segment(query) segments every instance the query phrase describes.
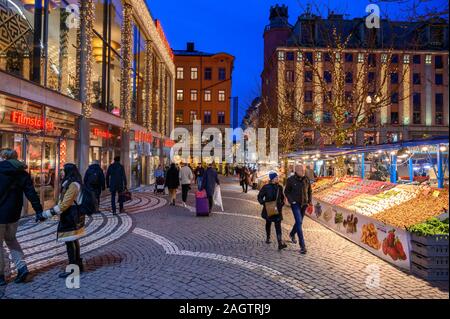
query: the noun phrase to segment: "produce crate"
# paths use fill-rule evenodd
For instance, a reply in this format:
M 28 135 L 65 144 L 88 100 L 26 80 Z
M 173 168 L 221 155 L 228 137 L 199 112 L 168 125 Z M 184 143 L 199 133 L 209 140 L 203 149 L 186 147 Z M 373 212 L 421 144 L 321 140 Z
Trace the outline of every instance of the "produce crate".
M 447 269 L 447 271 L 449 267 L 448 260 L 448 256 L 429 257 L 423 256 L 412 251 L 411 256 L 411 262 L 412 262 L 425 268 L 430 269 Z
M 411 251 L 426 257 L 441 257 L 439 256 L 447 257 L 449 256 L 448 245 L 447 246 L 441 245 L 426 245 L 422 243 L 411 241 Z
M 448 275 L 448 268 L 446 269 L 428 269 L 422 266 L 415 263 L 411 263 L 411 272 L 419 277 L 420 277 L 428 281 L 448 281 L 449 276 Z
M 435 246 L 433 245 L 440 246 L 448 246 L 449 244 L 449 235 L 443 235 L 423 236 L 419 236 L 415 234 L 411 234 L 411 240 L 415 242 L 420 243 L 427 246 Z

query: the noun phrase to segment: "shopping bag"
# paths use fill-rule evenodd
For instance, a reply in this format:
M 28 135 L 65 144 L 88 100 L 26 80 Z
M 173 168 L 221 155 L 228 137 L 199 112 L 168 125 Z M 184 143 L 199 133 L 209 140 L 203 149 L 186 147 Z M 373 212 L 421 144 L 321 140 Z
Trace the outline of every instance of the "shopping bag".
M 221 194 L 221 190 L 219 185 L 216 185 L 213 197 L 214 204 L 219 207 L 220 207 L 222 211 L 224 211 L 223 206 L 222 198 Z
M 119 202 L 124 203 L 128 202 L 132 200 L 132 196 L 130 191 L 126 190 L 125 191 L 120 193 L 119 196 Z

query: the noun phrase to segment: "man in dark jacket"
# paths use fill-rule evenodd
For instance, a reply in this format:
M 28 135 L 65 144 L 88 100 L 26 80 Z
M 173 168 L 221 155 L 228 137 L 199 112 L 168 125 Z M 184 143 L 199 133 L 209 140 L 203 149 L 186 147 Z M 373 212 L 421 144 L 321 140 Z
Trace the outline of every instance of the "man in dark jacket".
M 288 178 L 285 190 L 285 194 L 291 206 L 295 220 L 295 224 L 290 234 L 290 237 L 293 243 L 296 243 L 295 234 L 297 233 L 302 254 L 306 254 L 307 252 L 302 229 L 303 220 L 307 207 L 312 204 L 312 191 L 310 181 L 305 175 L 305 169 L 303 165 L 297 165 L 295 169 L 295 174 Z
M 22 162 L 18 161 L 18 155 L 16 151 L 9 149 L 0 150 L 0 286 L 6 285 L 4 273 L 5 265 L 4 266 L 5 256 L 3 242 L 5 242 L 9 249 L 13 260 L 18 270 L 18 274 L 15 283 L 25 282 L 28 274 L 28 269 L 24 259 L 24 254 L 16 237 L 19 221 L 23 205 L 23 194 L 27 197 L 36 213 L 36 221 L 46 220 L 42 216 L 43 209 L 40 203 L 40 200 L 34 188 L 30 175 L 25 171 L 26 167 Z
M 110 165 L 107 171 L 106 178 L 106 182 L 107 186 L 110 190 L 111 194 L 111 201 L 112 211 L 115 216 L 116 212 L 116 194 L 122 193 L 127 187 L 127 181 L 124 168 L 120 163 L 120 157 L 118 156 L 114 158 L 114 163 Z M 119 195 L 119 203 L 120 213 L 124 213 L 124 203 L 120 199 Z
M 106 189 L 105 182 L 105 176 L 103 171 L 99 164 L 95 159 L 89 167 L 85 174 L 84 181 L 84 185 L 88 188 L 95 193 L 97 199 L 97 203 L 100 204 L 100 198 L 101 192 Z M 97 212 L 100 213 L 100 211 Z
M 209 210 L 211 214 L 211 212 L 213 204 L 213 198 L 216 185 L 220 185 L 220 180 L 219 182 L 218 174 L 212 163 L 211 163 L 204 174 L 202 182 L 201 190 L 205 189 L 206 191 L 209 203 Z

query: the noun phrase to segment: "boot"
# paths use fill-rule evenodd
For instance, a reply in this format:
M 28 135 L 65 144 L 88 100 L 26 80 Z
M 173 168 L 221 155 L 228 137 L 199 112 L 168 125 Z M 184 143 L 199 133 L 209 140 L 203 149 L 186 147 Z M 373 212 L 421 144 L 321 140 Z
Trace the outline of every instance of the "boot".
M 17 285 L 17 283 L 21 283 L 25 282 L 29 273 L 27 266 L 24 266 L 18 270 L 18 273 L 16 279 L 14 281 Z
M 271 242 L 270 237 L 267 237 L 266 242 L 265 240 L 266 244 L 271 244 Z
M 80 273 L 83 273 L 84 271 L 83 259 L 81 258 L 80 257 L 77 263 L 77 264 L 79 267 Z
M 0 287 L 3 286 L 7 285 L 7 283 L 4 275 L 0 275 Z
M 287 246 L 285 243 L 280 242 L 278 245 L 278 250 L 282 250 L 288 247 Z

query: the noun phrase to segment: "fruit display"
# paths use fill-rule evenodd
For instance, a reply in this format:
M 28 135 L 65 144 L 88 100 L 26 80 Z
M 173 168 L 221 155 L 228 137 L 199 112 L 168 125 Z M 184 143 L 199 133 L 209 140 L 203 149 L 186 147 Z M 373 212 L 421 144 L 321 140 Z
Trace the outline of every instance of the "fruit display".
M 401 260 L 406 260 L 407 258 L 406 254 L 404 250 L 403 245 L 400 240 L 395 234 L 395 229 L 394 229 L 390 231 L 389 232 L 387 236 L 383 241 L 382 246 L 382 250 L 384 254 L 385 255 L 389 255 L 394 261 Z
M 448 190 L 436 190 L 425 188 L 419 189 L 419 193 L 413 198 L 399 205 L 384 210 L 372 216 L 374 218 L 390 225 L 401 228 L 407 228 L 425 222 L 431 218 L 438 216 L 444 212 L 448 212 L 449 206 L 449 194 Z
M 362 226 L 362 231 L 361 242 L 376 250 L 378 250 L 381 248 L 381 244 L 378 238 L 378 232 L 374 224 L 370 223 L 371 224 L 366 224 Z
M 449 220 L 448 218 L 443 221 L 438 220 L 440 219 L 435 218 L 431 218 L 425 222 L 409 227 L 408 229 L 410 232 L 422 237 L 438 235 L 448 235 L 449 233 Z
M 319 178 L 312 186 L 312 191 L 314 192 L 318 192 L 325 189 L 329 187 L 338 180 L 332 177 L 322 177 L 324 178 Z

